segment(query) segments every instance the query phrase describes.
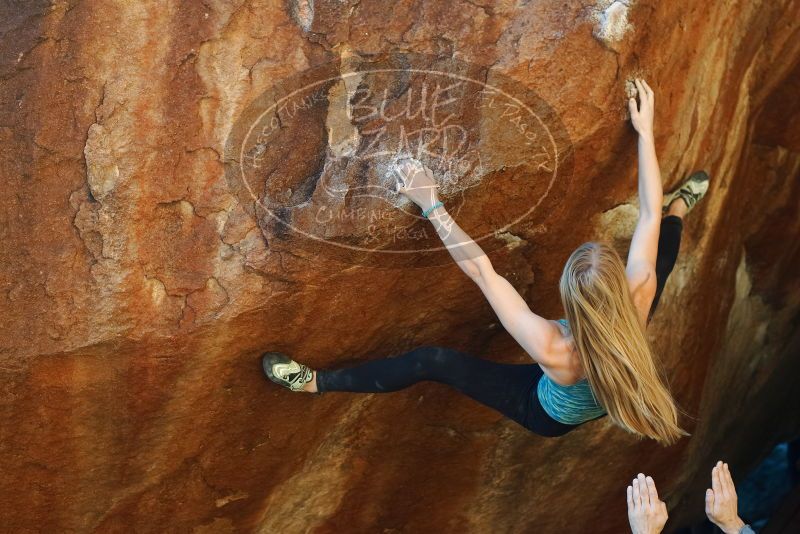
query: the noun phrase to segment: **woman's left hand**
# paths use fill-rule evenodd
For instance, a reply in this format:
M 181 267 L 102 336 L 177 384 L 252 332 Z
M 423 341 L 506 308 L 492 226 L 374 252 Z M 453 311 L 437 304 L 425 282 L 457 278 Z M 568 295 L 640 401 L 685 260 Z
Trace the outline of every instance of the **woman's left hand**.
M 397 173 L 400 180 L 397 184 L 396 191 L 405 195 L 423 210 L 431 208 L 438 200 L 437 186 L 432 171 L 421 163 L 415 160 L 407 160 L 397 165 Z
M 633 126 L 641 136 L 652 138 L 653 134 L 654 112 L 654 93 L 645 80 L 637 78 L 634 81 L 639 99 L 639 104 L 637 109 L 636 97 L 629 98 L 629 109 Z

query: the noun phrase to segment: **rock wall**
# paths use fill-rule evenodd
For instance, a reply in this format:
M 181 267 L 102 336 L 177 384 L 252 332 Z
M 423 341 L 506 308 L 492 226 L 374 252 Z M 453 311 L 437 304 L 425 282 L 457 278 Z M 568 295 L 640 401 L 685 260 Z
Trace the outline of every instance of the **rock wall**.
M 0 266 L 0 471 L 0 517 L 7 532 L 509 532 L 620 532 L 625 524 L 624 486 L 639 470 L 654 475 L 671 510 L 673 529 L 702 515 L 702 491 L 713 461 L 722 456 L 740 476 L 776 441 L 800 432 L 798 309 L 800 305 L 800 209 L 800 9 L 797 2 L 513 2 L 204 1 L 132 2 L 105 0 L 46 2 L 0 2 Z M 679 258 L 649 332 L 666 368 L 693 436 L 668 449 L 633 438 L 601 420 L 560 439 L 542 439 L 436 383 L 388 395 L 295 396 L 264 381 L 257 358 L 262 350 L 284 350 L 317 368 L 340 366 L 429 344 L 447 345 L 496 361 L 524 363 L 530 360 L 499 325 L 480 292 L 441 252 L 387 255 L 394 238 L 379 234 L 361 220 L 315 220 L 308 209 L 364 208 L 383 217 L 374 227 L 425 230 L 416 213 L 386 191 L 386 157 L 353 157 L 368 135 L 365 122 L 354 126 L 360 87 L 387 88 L 389 109 L 396 111 L 414 83 L 401 80 L 403 52 L 421 53 L 427 69 L 509 91 L 510 96 L 530 103 L 553 144 L 542 148 L 545 166 L 500 115 L 463 96 L 454 120 L 477 154 L 444 197 L 467 232 L 492 230 L 480 244 L 538 314 L 561 317 L 556 281 L 569 252 L 588 239 L 609 239 L 624 252 L 636 212 L 636 139 L 625 114 L 630 78 L 643 75 L 656 92 L 656 142 L 666 191 L 698 167 L 712 175 L 710 194 L 687 219 Z M 292 120 L 261 102 L 287 79 L 289 89 L 316 83 L 328 68 L 335 74 Z M 275 125 L 275 137 L 236 153 L 256 119 Z M 366 65 L 393 66 L 393 79 L 374 73 L 344 78 Z M 252 163 L 244 182 L 230 171 Z

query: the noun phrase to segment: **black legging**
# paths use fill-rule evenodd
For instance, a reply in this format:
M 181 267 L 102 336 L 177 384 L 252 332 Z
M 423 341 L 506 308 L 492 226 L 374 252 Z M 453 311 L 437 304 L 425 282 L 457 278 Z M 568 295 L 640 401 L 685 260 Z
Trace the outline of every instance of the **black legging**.
M 683 222 L 680 217 L 673 215 L 666 215 L 661 221 L 657 255 L 655 268 L 657 281 L 657 287 L 653 302 L 648 317 L 648 322 L 652 318 L 669 275 L 672 271 L 678 256 L 680 245 Z
M 446 384 L 477 401 L 499 412 L 536 434 L 550 437 L 563 435 L 578 426 L 561 423 L 553 419 L 543 410 L 536 393 L 536 388 L 543 372 L 539 364 L 504 364 L 474 357 L 456 350 L 437 346 L 422 346 L 401 354 L 367 362 L 349 368 L 317 371 L 317 388 L 320 393 L 339 391 L 349 392 L 382 393 L 400 390 L 422 381 L 432 381 Z M 674 266 L 679 250 L 683 220 L 676 216 L 665 216 L 661 223 L 656 266 L 657 288 L 649 316 L 653 314 L 667 279 Z

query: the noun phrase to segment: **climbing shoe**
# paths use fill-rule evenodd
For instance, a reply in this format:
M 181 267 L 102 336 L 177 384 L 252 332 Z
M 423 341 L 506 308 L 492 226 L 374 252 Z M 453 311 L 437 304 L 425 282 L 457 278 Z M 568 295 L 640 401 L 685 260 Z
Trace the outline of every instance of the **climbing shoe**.
M 671 202 L 679 197 L 683 199 L 686 204 L 688 213 L 707 192 L 709 185 L 709 175 L 704 171 L 698 171 L 689 176 L 678 189 L 669 194 L 665 195 L 662 211 L 666 212 Z
M 266 376 L 273 382 L 294 391 L 302 391 L 305 384 L 311 381 L 313 377 L 313 373 L 310 368 L 295 361 L 284 354 L 279 352 L 267 352 L 262 355 L 262 367 Z

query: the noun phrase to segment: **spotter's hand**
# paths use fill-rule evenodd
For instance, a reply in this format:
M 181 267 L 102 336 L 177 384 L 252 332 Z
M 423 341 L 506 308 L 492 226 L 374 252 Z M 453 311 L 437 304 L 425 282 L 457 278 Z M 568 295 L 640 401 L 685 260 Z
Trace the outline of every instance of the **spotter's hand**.
M 718 461 L 712 470 L 712 488 L 707 489 L 705 508 L 707 516 L 711 522 L 718 526 L 725 533 L 737 533 L 746 525 L 738 515 L 737 504 L 738 499 L 733 480 L 727 463 Z
M 640 473 L 627 488 L 627 499 L 629 523 L 633 534 L 660 534 L 668 518 L 666 504 L 659 498 L 653 478 Z

